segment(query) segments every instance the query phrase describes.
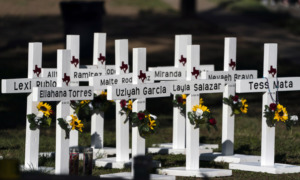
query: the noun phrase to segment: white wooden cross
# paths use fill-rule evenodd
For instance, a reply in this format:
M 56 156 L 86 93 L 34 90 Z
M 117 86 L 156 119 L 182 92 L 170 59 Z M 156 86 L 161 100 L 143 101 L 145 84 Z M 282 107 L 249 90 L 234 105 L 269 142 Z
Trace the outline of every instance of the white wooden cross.
M 71 70 L 70 72 L 71 66 L 70 67 L 71 59 L 71 50 L 57 50 L 57 87 L 49 88 L 43 88 L 33 87 L 33 101 L 59 101 L 57 106 L 56 119 L 61 118 L 66 119 L 67 116 L 73 114 L 70 109 L 70 100 L 93 100 L 93 88 L 85 86 L 77 87 L 71 87 L 70 83 L 72 80 L 70 76 Z M 65 139 L 66 132 L 59 126 L 58 121 L 56 121 L 56 136 L 55 171 L 56 174 L 69 174 L 69 139 Z
M 230 95 L 235 96 L 235 81 L 239 79 L 257 79 L 257 70 L 236 70 L 236 66 L 237 62 L 236 57 L 236 46 L 237 42 L 236 38 L 225 38 L 224 59 L 224 71 L 202 72 L 202 79 L 224 79 L 226 84 L 223 94 L 223 98 L 229 98 Z M 201 160 L 213 160 L 219 162 L 229 162 L 252 161 L 259 161 L 259 156 L 250 156 L 242 155 L 238 154 L 234 155 L 234 125 L 235 115 L 231 116 L 232 112 L 231 107 L 223 103 L 222 112 L 222 153 L 204 154 L 200 156 Z
M 185 80 L 187 75 L 186 69 L 187 45 L 192 45 L 192 35 L 175 35 L 175 55 L 174 62 L 175 66 L 161 67 L 155 67 L 149 68 L 149 72 L 154 72 L 154 80 L 158 81 L 173 80 Z M 148 148 L 148 152 L 157 153 L 164 153 L 166 150 L 169 153 L 175 154 L 179 153 L 181 154 L 185 152 L 185 144 L 186 146 L 185 137 L 185 116 L 181 112 L 180 107 L 173 107 L 173 143 L 168 143 L 158 144 L 159 148 L 155 147 Z M 198 64 L 197 68 L 199 68 L 201 72 L 210 71 L 214 71 L 214 65 L 205 65 L 199 66 Z M 201 149 L 203 149 L 202 151 L 207 148 L 213 147 L 218 148 L 218 145 L 211 146 L 202 145 Z M 175 95 L 173 99 L 176 99 Z
M 200 64 L 200 45 L 187 45 L 187 74 L 186 81 L 177 81 L 171 82 L 171 93 L 176 94 L 188 94 L 186 101 L 186 117 L 188 117 L 188 112 L 192 110 L 193 106 L 199 105 L 199 95 L 203 93 L 219 93 L 224 91 L 224 85 L 225 83 L 223 79 L 215 80 L 205 80 L 199 79 L 198 75 L 199 69 L 195 68 Z M 188 118 L 186 118 L 186 167 L 180 167 L 164 169 L 160 170 L 160 173 L 163 174 L 179 176 L 188 176 L 205 177 L 226 176 L 230 176 L 233 172 L 230 170 L 213 169 L 199 168 L 199 152 L 199 128 L 194 129 L 194 125 L 190 123 Z M 211 107 L 211 111 L 213 111 Z
M 41 78 L 42 74 L 41 75 L 42 63 L 42 43 L 29 43 L 28 60 L 28 78 L 16 79 L 2 79 L 2 83 L 1 92 L 4 93 L 28 93 L 27 100 L 27 109 L 26 113 L 29 114 L 38 112 L 37 107 L 38 103 L 32 101 L 32 88 L 36 86 L 39 87 L 56 87 L 57 83 L 55 78 Z M 30 124 L 26 118 L 26 130 L 25 153 L 25 169 L 31 169 L 38 170 L 39 146 L 39 129 L 33 130 L 30 129 Z
M 146 48 L 133 48 L 133 73 L 132 84 L 127 84 L 111 86 L 107 86 L 107 97 L 109 100 L 136 99 L 133 103 L 133 107 L 132 111 L 137 112 L 142 111 L 146 109 L 146 98 L 165 97 L 170 96 L 170 87 L 168 83 L 145 83 L 146 73 Z M 132 157 L 135 157 L 139 155 L 145 155 L 145 139 L 139 135 L 138 127 L 132 127 Z
M 276 100 L 276 91 L 300 91 L 300 77 L 295 77 L 277 78 L 277 44 L 264 44 L 264 65 L 263 74 L 264 78 L 249 80 L 236 80 L 236 93 L 246 93 L 263 92 L 262 115 L 262 127 L 261 150 L 261 162 L 259 163 L 252 162 L 252 163 L 246 162 L 238 164 L 230 164 L 230 169 L 247 170 L 245 171 L 265 172 L 275 174 L 289 173 L 293 173 L 300 172 L 300 166 L 296 166 L 284 164 L 274 163 L 275 151 L 275 127 L 269 127 L 266 122 L 266 119 L 263 114 L 265 105 L 269 105 L 274 102 L 272 100 Z
M 90 77 L 90 86 L 93 86 L 95 90 L 106 90 L 108 85 L 114 86 L 124 84 L 133 84 L 133 74 L 129 73 L 128 56 L 128 39 L 122 40 L 115 40 L 115 52 L 116 58 L 115 62 L 116 66 L 116 75 L 110 75 L 98 77 Z M 96 160 L 95 165 L 99 167 L 125 168 L 124 167 L 131 162 L 129 162 L 129 155 L 130 151 L 129 146 L 129 123 L 124 123 L 126 116 L 119 114 L 120 110 L 122 109 L 120 105 L 120 100 L 116 100 L 116 158 L 108 158 Z M 145 72 L 146 76 L 145 83 L 154 83 L 153 73 L 151 72 Z M 104 147 L 103 140 L 104 139 L 103 135 L 104 133 L 102 128 L 99 135 L 102 149 Z M 102 123 L 102 127 L 104 126 Z

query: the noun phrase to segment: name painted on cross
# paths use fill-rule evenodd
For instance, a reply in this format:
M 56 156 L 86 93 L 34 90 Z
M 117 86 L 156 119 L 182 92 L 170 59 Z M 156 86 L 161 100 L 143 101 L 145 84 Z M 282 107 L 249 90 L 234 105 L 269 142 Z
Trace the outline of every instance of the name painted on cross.
M 40 78 L 32 79 L 23 78 L 19 79 L 3 79 L 2 82 L 2 93 L 17 93 L 21 92 L 24 93 L 28 93 L 32 92 L 32 88 L 35 87 L 56 87 L 57 85 L 56 78 Z
M 242 80 L 244 81 L 239 80 L 235 81 L 237 82 L 237 87 L 236 91 L 239 92 L 243 91 L 243 92 L 247 91 L 248 92 L 266 92 L 268 89 L 273 90 L 279 89 L 277 90 L 281 91 L 291 91 L 296 90 L 300 88 L 300 78 L 294 77 L 290 77 L 292 78 L 272 78 L 266 79 L 266 78 L 251 80 Z
M 97 77 L 93 77 L 89 78 L 90 85 L 94 87 L 94 88 L 98 90 L 102 90 L 106 89 L 108 85 L 113 85 L 128 84 L 132 84 L 132 73 L 128 73 L 128 74 L 117 75 L 113 75 Z M 149 83 L 153 83 L 154 82 L 153 73 L 151 72 L 147 72 L 146 75 L 147 73 L 146 77 L 145 82 Z
M 84 69 L 85 72 L 91 71 L 89 72 L 94 73 L 95 73 L 94 76 L 98 76 L 99 71 L 103 74 L 105 70 L 105 75 L 111 75 L 115 74 L 115 67 L 112 65 L 106 65 L 106 69 L 104 70 L 99 70 L 99 68 L 97 72 L 96 68 L 97 70 L 97 66 L 95 65 L 82 65 L 81 64 L 80 69 Z M 42 73 L 41 71 L 42 77 L 52 78 L 50 77 L 57 77 L 57 69 L 55 68 L 42 68 Z M 75 75 L 79 77 L 80 76 L 86 77 L 84 78 L 87 82 L 86 74 L 83 74 L 84 72 L 79 72 L 82 70 L 76 71 L 76 74 L 72 74 L 75 76 Z M 91 75 L 87 77 L 91 77 Z M 82 78 L 79 79 L 82 80 Z M 93 69 L 95 70 L 90 70 Z
M 86 87 L 80 86 L 82 87 L 67 87 L 63 88 L 59 87 L 51 88 L 42 88 L 34 87 L 32 92 L 33 92 L 34 95 L 33 98 L 34 101 L 54 101 L 73 100 L 92 100 L 94 96 L 93 97 L 93 92 L 94 88 L 92 87 Z
M 186 69 L 184 68 L 170 68 L 159 67 L 155 68 L 149 68 L 149 71 L 154 73 L 154 77 L 155 79 L 157 78 L 161 80 L 167 80 L 176 78 L 177 80 L 181 80 L 185 79 Z
M 164 67 L 155 67 L 149 68 L 150 73 L 151 72 L 154 72 L 154 80 L 184 80 L 186 76 L 186 68 L 176 68 L 171 66 L 168 66 Z M 201 65 L 199 69 L 200 69 L 200 73 L 208 71 L 214 71 L 214 65 Z
M 186 94 L 205 93 L 214 93 L 223 92 L 224 88 L 225 81 L 222 79 L 218 80 L 197 80 L 186 82 L 182 82 L 178 81 L 174 82 L 170 82 L 171 84 L 171 93 L 174 94 Z
M 148 84 L 128 85 L 107 86 L 107 99 L 110 100 L 132 99 L 148 98 L 155 97 L 162 97 L 169 96 L 170 94 L 170 84 L 168 83 L 161 84 L 159 83 L 146 83 Z
M 224 79 L 226 83 L 230 82 L 234 82 L 239 79 L 256 79 L 257 77 L 257 72 L 256 70 L 252 70 L 246 71 L 240 70 L 242 71 L 219 71 L 203 72 L 201 76 L 205 79 Z

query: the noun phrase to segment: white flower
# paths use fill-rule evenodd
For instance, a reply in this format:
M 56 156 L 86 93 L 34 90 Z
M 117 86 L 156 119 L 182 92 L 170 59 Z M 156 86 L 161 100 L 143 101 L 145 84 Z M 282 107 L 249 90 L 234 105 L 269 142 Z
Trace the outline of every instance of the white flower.
M 202 116 L 203 112 L 201 109 L 197 109 L 196 112 L 197 117 L 198 116 Z
M 157 116 L 150 114 L 150 118 L 151 116 L 155 121 L 157 118 Z
M 67 116 L 66 119 L 67 123 L 68 122 L 72 121 L 72 117 L 71 116 Z
M 72 121 L 72 117 L 71 116 L 67 116 L 66 119 L 66 121 L 68 125 L 68 129 L 72 129 L 72 125 L 71 127 L 70 123 Z
M 89 103 L 88 105 L 91 111 L 92 109 L 93 111 L 93 107 L 92 103 Z
M 296 115 L 292 115 L 290 119 L 292 121 L 298 121 L 298 116 Z
M 38 114 L 35 116 L 38 118 L 42 118 L 44 114 L 43 113 L 42 111 L 38 111 Z
M 237 104 L 237 101 L 233 101 L 233 104 Z

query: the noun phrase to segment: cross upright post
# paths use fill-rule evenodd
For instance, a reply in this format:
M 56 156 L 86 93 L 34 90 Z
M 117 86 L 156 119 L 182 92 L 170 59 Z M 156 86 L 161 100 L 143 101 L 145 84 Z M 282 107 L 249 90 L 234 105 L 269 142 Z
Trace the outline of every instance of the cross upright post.
M 25 152 L 25 169 L 31 169 L 29 168 L 38 169 L 39 147 L 39 136 L 40 132 L 39 129 L 33 130 L 30 129 L 30 124 L 27 119 L 26 122 L 26 131 Z M 29 43 L 28 66 L 28 78 L 37 78 L 39 74 L 38 73 L 34 73 L 34 67 L 41 68 L 42 64 L 42 43 Z M 33 96 L 31 92 L 27 97 L 27 114 L 36 113 L 38 111 L 36 107 L 38 104 L 38 102 L 33 102 L 32 96 Z
M 78 35 L 67 35 L 66 48 L 66 49 L 70 50 L 71 54 L 71 60 L 72 58 L 70 65 L 71 69 L 73 70 L 77 69 L 78 71 L 80 64 L 80 54 L 79 50 L 80 42 L 80 36 Z M 70 134 L 70 140 L 69 138 L 70 147 L 78 147 L 78 131 L 71 131 Z M 75 86 L 73 87 L 79 86 L 79 81 L 71 81 L 70 84 L 70 86 Z M 74 111 L 70 106 L 70 112 Z
M 91 122 L 91 138 L 92 136 L 91 143 L 91 147 L 95 149 L 103 149 L 104 147 L 104 112 L 99 111 L 92 113 Z M 98 66 L 98 68 L 103 69 L 105 69 L 106 61 L 106 45 L 105 47 L 106 41 L 106 34 L 104 33 L 96 33 L 94 36 L 94 47 L 93 60 L 93 64 Z M 100 92 L 96 92 L 97 94 Z

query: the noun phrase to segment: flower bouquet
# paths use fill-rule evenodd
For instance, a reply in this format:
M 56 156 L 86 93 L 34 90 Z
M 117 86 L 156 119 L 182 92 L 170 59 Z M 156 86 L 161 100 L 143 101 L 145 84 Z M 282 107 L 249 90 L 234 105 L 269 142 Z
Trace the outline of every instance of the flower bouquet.
M 81 122 L 76 115 L 69 115 L 71 116 L 67 116 L 66 120 L 62 118 L 58 118 L 58 123 L 62 129 L 64 129 L 66 133 L 65 139 L 69 139 L 69 135 L 71 130 L 76 130 L 82 132 L 82 129 L 84 126 Z
M 103 91 L 102 91 L 100 95 L 98 95 L 94 94 L 94 99 L 91 101 L 87 100 L 79 101 L 71 101 L 71 106 L 74 110 L 76 115 L 79 116 L 79 114 L 82 114 L 86 116 L 90 116 L 93 112 L 101 111 L 103 112 L 107 111 L 112 104 L 115 102 L 107 100 L 107 92 Z
M 132 107 L 133 103 L 132 100 L 127 101 L 125 100 L 121 100 L 120 103 L 122 109 L 118 112 L 122 115 L 126 114 L 126 118 L 124 122 L 125 123 L 128 121 L 130 116 L 132 112 Z
M 38 106 L 37 104 L 38 113 L 36 114 L 32 113 L 27 115 L 28 122 L 30 123 L 30 129 L 33 130 L 40 129 L 40 127 L 49 127 L 51 124 L 52 118 L 49 116 L 53 114 L 53 112 L 51 107 L 49 104 L 41 102 L 39 102 Z
M 180 113 L 183 115 L 185 115 L 186 109 L 186 96 L 185 94 L 179 95 L 178 94 L 175 96 L 175 100 L 173 100 L 173 106 L 178 107 L 180 109 Z
M 188 117 L 192 125 L 195 125 L 195 129 L 200 127 L 201 124 L 206 124 L 206 128 L 207 126 L 208 130 L 210 130 L 210 126 L 213 126 L 217 131 L 216 122 L 215 118 L 213 118 L 211 113 L 209 109 L 205 106 L 202 104 L 193 106 L 191 113 L 190 111 L 189 113 L 188 111 Z
M 296 125 L 298 122 L 298 116 L 296 115 L 289 116 L 287 111 L 285 107 L 280 104 L 271 103 L 270 105 L 265 105 L 264 114 L 265 119 L 266 117 L 266 122 L 269 127 L 275 127 L 277 123 L 279 123 L 280 122 L 285 124 L 288 131 L 289 130 L 290 130 L 292 126 Z
M 183 95 L 177 95 L 175 96 L 175 100 L 173 100 L 173 106 L 178 107 L 180 109 L 180 113 L 185 116 L 186 108 L 186 96 L 187 98 L 186 94 L 181 94 Z M 202 98 L 200 98 L 200 104 L 204 104 L 202 103 L 204 102 Z
M 229 98 L 223 98 L 223 103 L 229 105 L 231 107 L 232 111 L 231 116 L 235 115 L 233 114 L 237 115 L 242 113 L 246 114 L 248 110 L 247 108 L 248 108 L 247 100 L 243 98 L 239 98 L 236 94 L 235 96 L 230 95 Z
M 155 133 L 157 129 L 157 126 L 156 121 L 157 117 L 153 115 L 151 115 L 148 111 L 144 110 L 145 111 L 139 111 L 138 113 L 134 112 L 132 112 L 130 117 L 131 121 L 133 127 L 138 127 L 139 132 L 140 136 L 145 138 L 151 134 Z

